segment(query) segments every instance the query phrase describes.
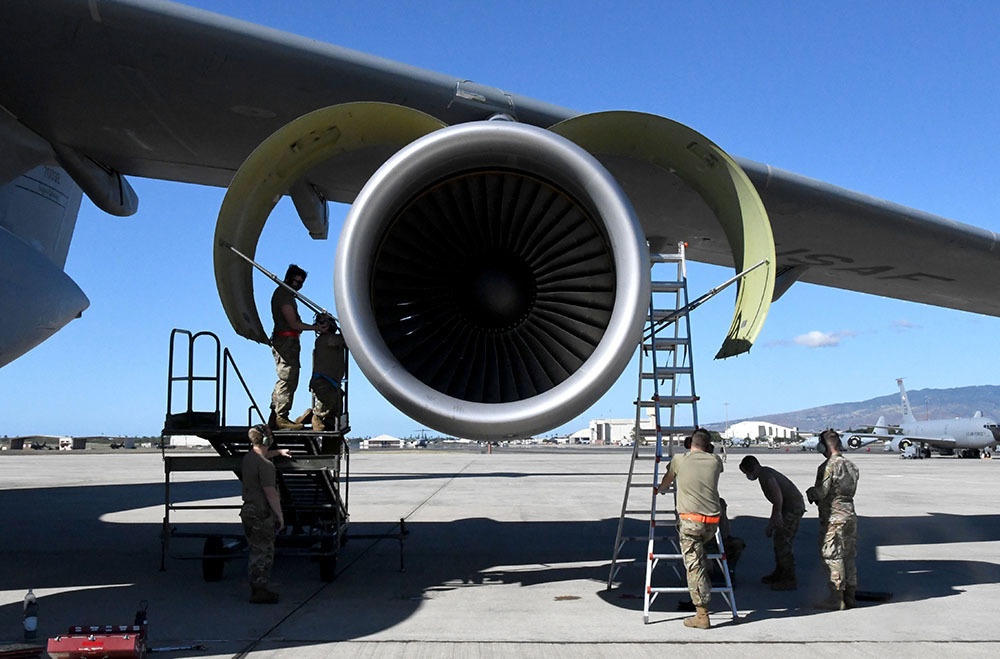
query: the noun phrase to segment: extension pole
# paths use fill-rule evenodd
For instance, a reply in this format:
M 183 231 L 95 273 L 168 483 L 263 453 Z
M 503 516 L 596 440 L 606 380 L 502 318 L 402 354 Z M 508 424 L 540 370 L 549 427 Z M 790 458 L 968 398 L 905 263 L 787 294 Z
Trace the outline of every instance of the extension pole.
M 292 288 L 278 277 L 256 262 L 236 249 L 233 245 L 223 242 L 223 246 L 227 248 L 261 272 L 275 283 L 288 290 L 299 300 L 315 313 L 328 315 L 336 320 L 335 316 L 325 309 L 312 301 L 304 295 Z

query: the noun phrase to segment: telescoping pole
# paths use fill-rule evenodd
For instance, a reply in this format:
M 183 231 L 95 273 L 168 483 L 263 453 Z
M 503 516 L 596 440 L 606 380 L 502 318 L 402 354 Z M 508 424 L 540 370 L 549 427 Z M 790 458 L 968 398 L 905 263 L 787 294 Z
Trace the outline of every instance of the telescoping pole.
M 229 249 L 235 254 L 257 269 L 274 282 L 288 290 L 299 300 L 317 314 L 324 314 L 334 318 L 333 314 L 312 301 L 304 295 L 292 288 L 278 277 L 256 262 L 241 252 L 230 244 L 224 243 L 223 246 Z

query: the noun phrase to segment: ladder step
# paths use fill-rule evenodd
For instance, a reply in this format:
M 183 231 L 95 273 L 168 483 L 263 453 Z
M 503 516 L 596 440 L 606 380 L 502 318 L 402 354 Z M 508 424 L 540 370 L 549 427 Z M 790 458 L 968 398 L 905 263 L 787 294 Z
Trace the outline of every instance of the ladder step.
M 651 284 L 651 293 L 676 293 L 684 289 L 684 282 L 680 281 L 653 281 Z
M 654 323 L 659 323 L 671 319 L 676 319 L 681 317 L 684 315 L 676 310 L 663 308 L 665 309 L 653 309 L 651 316 Z
M 683 260 L 683 255 L 679 252 L 675 253 L 667 252 L 650 253 L 650 262 L 654 264 L 661 263 L 677 263 Z
M 672 426 L 670 427 L 662 426 L 658 429 L 640 429 L 639 434 L 640 438 L 655 438 L 658 432 L 662 439 L 666 441 L 673 437 L 687 436 L 694 432 L 695 427 L 691 426 Z M 668 459 L 667 454 L 661 454 L 660 458 L 664 460 Z M 642 456 L 649 454 L 639 454 Z
M 690 375 L 692 370 L 690 366 L 658 366 L 655 371 L 642 371 L 642 377 L 648 380 L 652 378 L 659 380 L 666 380 L 677 375 Z
M 650 593 L 686 593 L 690 591 L 687 586 L 667 587 L 651 587 L 648 588 Z M 714 586 L 710 589 L 712 593 L 733 593 L 733 588 L 722 586 Z
M 648 400 L 634 401 L 634 404 L 641 408 L 668 407 L 683 403 L 695 403 L 696 397 L 692 395 L 670 396 L 661 395 L 655 400 Z
M 653 341 L 645 342 L 642 346 L 644 350 L 648 350 L 653 349 L 661 351 L 670 351 L 675 349 L 680 346 L 686 346 L 690 344 L 690 339 L 686 337 L 656 337 Z

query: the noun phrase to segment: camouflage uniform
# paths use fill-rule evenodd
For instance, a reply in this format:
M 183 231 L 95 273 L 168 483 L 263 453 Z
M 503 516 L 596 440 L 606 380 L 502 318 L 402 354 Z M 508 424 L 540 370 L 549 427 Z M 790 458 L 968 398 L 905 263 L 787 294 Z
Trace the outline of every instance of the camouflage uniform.
M 773 479 L 781 493 L 782 503 L 781 515 L 783 528 L 775 527 L 772 532 L 772 541 L 776 568 L 774 573 L 775 581 L 789 580 L 794 581 L 796 576 L 794 553 L 794 539 L 801 520 L 806 510 L 802 494 L 788 478 L 773 468 L 760 465 L 758 469 L 757 479 L 767 499 L 772 500 L 766 485 Z
M 297 389 L 300 371 L 300 341 L 298 336 L 274 336 L 272 340 L 272 352 L 275 362 L 278 379 L 273 390 L 271 406 L 274 410 L 276 415 L 288 417 L 292 408 L 294 394 Z
M 240 515 L 249 550 L 248 571 L 248 578 L 251 586 L 267 586 L 274 559 L 275 533 L 276 520 L 271 510 L 263 511 L 256 505 L 252 503 L 245 503 L 241 509 Z
M 668 465 L 666 477 L 676 481 L 676 491 L 679 543 L 685 566 L 688 588 L 694 606 L 707 608 L 711 597 L 711 583 L 708 573 L 708 561 L 705 544 L 715 538 L 722 511 L 718 488 L 719 477 L 723 471 L 722 462 L 717 456 L 703 452 L 692 452 L 672 458 Z M 696 519 L 684 518 L 689 516 L 711 518 L 711 522 Z
M 853 590 L 857 588 L 856 556 L 857 552 L 857 520 L 853 500 L 859 478 L 859 471 L 855 465 L 841 455 L 835 454 L 821 464 L 817 472 L 816 483 L 811 489 L 812 499 L 816 501 L 819 511 L 820 531 L 819 536 L 821 555 L 828 569 L 831 588 L 836 591 Z
M 679 543 L 685 566 L 687 583 L 692 602 L 695 606 L 707 607 L 710 601 L 712 584 L 707 571 L 708 564 L 706 546 L 709 541 L 714 541 L 718 524 L 695 521 L 681 518 L 678 522 Z
M 271 405 L 277 416 L 288 417 L 291 410 L 295 391 L 298 386 L 300 367 L 300 345 L 299 332 L 292 330 L 283 316 L 281 308 L 289 304 L 296 308 L 296 319 L 298 315 L 294 293 L 280 285 L 271 297 L 271 306 L 274 329 L 271 339 L 272 352 L 275 362 L 278 379 L 273 390 Z
M 264 487 L 276 487 L 276 470 L 274 464 L 268 459 L 251 450 L 244 457 L 241 470 L 241 482 L 243 503 L 240 515 L 249 550 L 248 577 L 251 585 L 257 587 L 267 585 L 274 559 L 275 535 L 277 526 L 275 514 L 267 500 Z
M 313 352 L 313 371 L 309 386 L 313 394 L 313 416 L 319 418 L 327 430 L 338 428 L 343 405 L 343 395 L 340 385 L 346 371 L 346 345 L 342 335 L 332 331 L 319 334 L 316 339 Z

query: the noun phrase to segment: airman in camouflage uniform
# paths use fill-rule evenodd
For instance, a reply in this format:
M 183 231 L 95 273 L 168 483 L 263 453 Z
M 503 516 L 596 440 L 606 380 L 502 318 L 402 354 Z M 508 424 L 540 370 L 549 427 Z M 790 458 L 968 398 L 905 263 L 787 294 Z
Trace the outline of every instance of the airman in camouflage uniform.
M 335 431 L 339 429 L 339 422 L 343 408 L 343 395 L 341 384 L 346 368 L 346 344 L 333 318 L 325 314 L 318 317 L 317 324 L 320 329 L 315 341 L 313 353 L 313 370 L 309 385 L 313 394 L 312 413 L 312 429 L 319 431 Z
M 757 480 L 765 497 L 772 505 L 771 514 L 765 530 L 766 536 L 772 538 L 775 563 L 775 568 L 772 573 L 763 577 L 761 582 L 770 584 L 772 590 L 793 590 L 797 588 L 797 582 L 793 549 L 794 539 L 801 519 L 805 512 L 805 506 L 802 494 L 787 476 L 770 467 L 762 466 L 755 456 L 750 455 L 743 458 L 740 464 L 740 469 L 748 479 Z
M 708 562 L 705 544 L 714 538 L 721 518 L 721 506 L 718 488 L 719 477 L 723 471 L 722 461 L 716 456 L 711 454 L 712 447 L 710 434 L 700 427 L 693 434 L 689 453 L 674 457 L 670 462 L 657 491 L 661 495 L 676 480 L 676 490 L 679 542 L 685 565 L 689 592 L 696 609 L 696 615 L 684 620 L 684 626 L 708 630 L 711 626 L 707 607 L 711 596 L 711 582 L 708 575 Z
M 300 335 L 303 331 L 319 330 L 319 326 L 303 323 L 298 313 L 295 294 L 303 285 L 308 273 L 292 263 L 287 269 L 284 281 L 288 288 L 279 285 L 273 294 L 271 300 L 271 308 L 274 327 L 270 341 L 277 374 L 277 379 L 272 395 L 271 407 L 274 414 L 272 426 L 279 429 L 302 429 L 301 425 L 294 422 L 289 418 L 295 392 L 298 386 L 300 369 Z
M 276 469 L 270 458 L 276 455 L 290 456 L 288 449 L 270 450 L 273 438 L 270 428 L 264 425 L 251 427 L 248 433 L 252 448 L 243 459 L 241 473 L 243 503 L 240 516 L 249 548 L 248 576 L 251 587 L 250 603 L 276 603 L 279 595 L 268 588 L 269 577 L 274 557 L 275 533 L 285 526 L 276 483 Z
M 817 504 L 819 511 L 820 531 L 819 535 L 821 555 L 828 569 L 830 593 L 827 598 L 816 604 L 818 608 L 836 610 L 854 607 L 856 602 L 857 576 L 856 567 L 857 541 L 857 519 L 854 504 L 854 498 L 859 478 L 859 469 L 841 454 L 842 446 L 839 435 L 834 430 L 825 430 L 820 436 L 818 448 L 828 459 L 817 469 L 816 484 L 805 492 L 809 501 Z

